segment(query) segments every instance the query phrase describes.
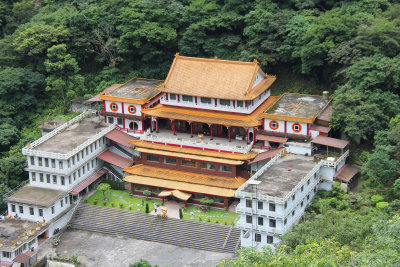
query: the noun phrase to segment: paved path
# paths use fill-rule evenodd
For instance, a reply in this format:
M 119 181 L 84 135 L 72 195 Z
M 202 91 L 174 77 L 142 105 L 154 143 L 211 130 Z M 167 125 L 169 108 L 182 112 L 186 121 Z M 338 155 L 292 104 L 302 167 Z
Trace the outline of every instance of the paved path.
M 204 267 L 213 266 L 220 261 L 226 258 L 232 258 L 234 254 L 226 253 L 219 253 L 181 247 L 165 244 L 134 239 L 117 236 L 105 235 L 103 234 L 76 230 L 66 232 L 62 235 L 60 245 L 55 249 L 58 256 L 71 256 L 76 255 L 82 264 L 81 266 L 95 267 L 99 266 L 128 267 L 130 263 L 134 263 L 142 259 L 149 261 L 152 265 L 157 264 L 161 267 L 169 266 L 174 267 Z
M 178 203 L 175 201 L 171 200 L 164 203 L 166 204 L 162 205 L 167 208 L 167 216 L 170 218 L 174 218 L 179 219 L 179 213 L 180 205 L 183 205 Z M 155 215 L 158 213 L 161 214 L 161 205 L 157 210 L 157 212 L 156 214 L 154 210 L 149 214 L 153 215 Z

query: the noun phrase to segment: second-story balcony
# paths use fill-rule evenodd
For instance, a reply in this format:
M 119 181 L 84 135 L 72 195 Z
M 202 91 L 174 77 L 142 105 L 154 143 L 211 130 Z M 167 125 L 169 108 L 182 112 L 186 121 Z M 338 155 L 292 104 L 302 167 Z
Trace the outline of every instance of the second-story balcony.
M 224 152 L 233 153 L 240 153 L 244 154 L 250 152 L 253 143 L 247 144 L 246 139 L 241 136 L 237 136 L 230 141 L 226 138 L 218 137 L 213 137 L 202 134 L 195 134 L 192 138 L 191 134 L 187 133 L 176 132 L 175 134 L 170 130 L 164 129 L 160 129 L 158 133 L 149 131 L 143 134 L 140 138 L 143 141 L 166 145 L 177 146 L 184 148 L 188 148 L 212 151 Z

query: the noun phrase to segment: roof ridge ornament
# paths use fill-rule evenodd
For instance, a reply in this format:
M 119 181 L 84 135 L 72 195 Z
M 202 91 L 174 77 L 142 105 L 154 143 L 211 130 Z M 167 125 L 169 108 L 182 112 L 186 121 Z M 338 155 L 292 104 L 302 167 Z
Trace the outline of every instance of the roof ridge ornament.
M 176 51 L 175 56 L 175 57 L 179 57 L 180 56 L 178 51 L 177 53 Z
M 253 59 L 253 62 L 256 66 L 258 64 L 258 60 L 257 59 Z

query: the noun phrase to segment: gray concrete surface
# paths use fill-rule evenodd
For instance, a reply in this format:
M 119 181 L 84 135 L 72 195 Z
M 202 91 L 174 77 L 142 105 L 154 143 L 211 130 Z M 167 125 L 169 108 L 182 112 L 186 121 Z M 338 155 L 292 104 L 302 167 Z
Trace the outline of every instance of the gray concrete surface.
M 157 264 L 163 267 L 167 266 L 176 267 L 187 267 L 192 266 L 200 267 L 213 266 L 221 260 L 233 257 L 233 254 L 225 253 L 218 253 L 181 247 L 159 243 L 133 239 L 124 237 L 107 235 L 84 231 L 67 231 L 62 235 L 60 245 L 55 249 L 55 253 L 59 256 L 71 256 L 76 255 L 84 266 L 96 266 L 128 267 L 130 263 L 134 263 L 142 259 L 149 261 L 152 265 Z M 54 254 L 54 249 L 43 247 L 43 251 Z

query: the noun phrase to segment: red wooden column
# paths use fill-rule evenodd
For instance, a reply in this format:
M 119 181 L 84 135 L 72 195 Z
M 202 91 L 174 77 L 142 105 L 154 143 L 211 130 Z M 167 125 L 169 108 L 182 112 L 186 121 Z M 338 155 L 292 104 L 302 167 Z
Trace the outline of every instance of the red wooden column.
M 162 197 L 162 202 L 164 205 L 164 197 Z
M 172 122 L 173 134 L 176 135 L 176 131 L 175 120 L 172 120 Z
M 253 127 L 253 144 L 255 143 L 256 135 L 255 137 L 256 133 L 256 131 Z
M 187 200 L 185 200 L 185 208 L 187 208 Z
M 105 123 L 107 123 L 106 109 L 106 105 L 104 100 L 103 102 L 104 108 L 103 112 L 104 110 L 104 115 Z
M 156 118 L 156 133 L 160 132 L 159 131 L 159 129 L 158 120 L 160 119 Z
M 231 142 L 231 131 L 230 127 L 226 127 L 228 128 L 228 134 L 229 142 Z
M 210 140 L 213 140 L 213 129 L 212 131 L 213 125 L 211 124 L 209 124 L 210 130 Z
M 193 136 L 193 123 L 191 122 L 189 122 L 190 126 L 191 135 L 191 139 Z
M 153 132 L 153 117 L 150 117 L 150 131 Z

